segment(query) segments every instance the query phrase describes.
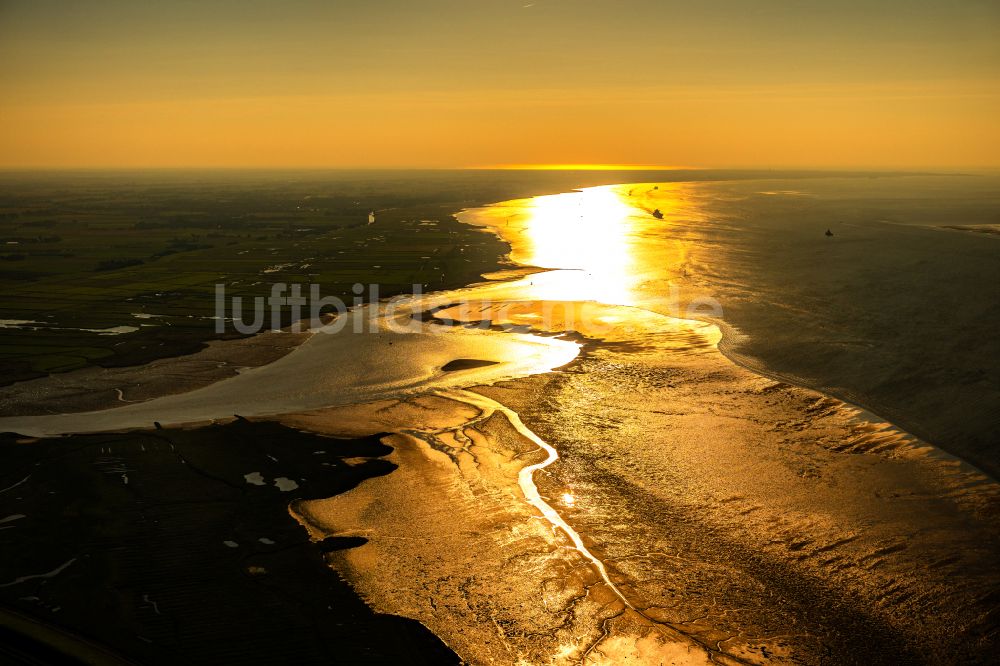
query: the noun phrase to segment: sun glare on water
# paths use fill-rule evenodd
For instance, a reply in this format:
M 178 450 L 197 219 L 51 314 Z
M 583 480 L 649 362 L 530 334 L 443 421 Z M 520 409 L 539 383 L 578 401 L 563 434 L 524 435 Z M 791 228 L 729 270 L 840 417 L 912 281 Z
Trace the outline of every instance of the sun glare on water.
M 517 264 L 549 270 L 536 273 L 517 283 L 517 299 L 551 303 L 594 303 L 654 308 L 670 300 L 672 279 L 683 276 L 689 245 L 684 235 L 691 221 L 704 218 L 696 198 L 688 184 L 649 184 L 596 186 L 559 194 L 513 200 L 481 208 L 468 209 L 457 216 L 462 221 L 495 229 L 512 246 L 511 259 Z
M 567 195 L 537 196 L 526 210 L 526 217 L 517 222 L 528 243 L 527 263 L 542 267 L 579 269 L 580 275 L 572 281 L 579 288 L 568 290 L 562 284 L 560 298 L 566 300 L 596 300 L 606 303 L 628 303 L 629 299 L 633 259 L 628 238 L 633 226 L 632 218 L 638 211 L 627 203 L 612 187 L 587 189 Z

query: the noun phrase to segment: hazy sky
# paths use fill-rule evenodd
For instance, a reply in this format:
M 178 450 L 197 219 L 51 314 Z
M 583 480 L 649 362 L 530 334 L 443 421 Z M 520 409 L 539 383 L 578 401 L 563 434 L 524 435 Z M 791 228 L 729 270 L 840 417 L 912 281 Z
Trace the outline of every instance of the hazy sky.
M 1000 164 L 1000 0 L 740 1 L 606 0 L 387 0 L 307 2 L 105 1 L 0 0 L 0 166 L 406 166 L 451 167 L 546 163 L 608 163 L 707 166 L 968 167 Z

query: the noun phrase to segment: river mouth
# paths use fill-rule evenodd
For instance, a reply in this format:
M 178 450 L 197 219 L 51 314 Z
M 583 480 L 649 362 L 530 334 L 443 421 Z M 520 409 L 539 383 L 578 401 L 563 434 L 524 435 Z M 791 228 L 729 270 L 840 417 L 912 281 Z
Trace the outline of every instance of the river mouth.
M 974 538 L 996 538 L 988 520 L 998 495 L 987 479 L 929 455 L 932 447 L 835 399 L 761 377 L 735 365 L 718 352 L 719 329 L 630 307 L 497 299 L 506 285 L 487 292 L 491 299 L 436 310 L 451 329 L 460 321 L 497 330 L 530 322 L 551 335 L 567 320 L 590 321 L 581 356 L 560 370 L 474 388 L 286 416 L 285 424 L 309 430 L 360 434 L 390 430 L 397 471 L 336 497 L 297 504 L 292 513 L 318 538 L 363 537 L 366 544 L 327 557 L 374 609 L 419 620 L 471 663 L 619 663 L 623 660 L 688 663 L 822 663 L 831 652 L 845 659 L 863 652 L 879 663 L 905 660 L 938 641 L 941 634 L 905 635 L 911 613 L 932 602 L 942 612 L 975 615 L 984 609 L 975 588 L 995 581 L 988 550 L 960 565 L 950 559 L 954 548 L 968 550 Z M 910 600 L 891 615 L 878 608 L 903 590 Z M 901 547 L 908 535 L 930 531 L 936 535 Z M 865 600 L 847 606 L 837 586 Z M 949 580 L 964 566 L 958 586 Z
M 709 299 L 673 297 L 669 276 L 683 276 L 689 257 L 683 236 L 642 251 L 649 232 L 671 223 L 671 210 L 694 212 L 694 200 L 675 185 L 675 206 L 658 218 L 643 207 L 649 192 L 637 198 L 623 188 L 600 188 L 464 211 L 461 220 L 490 228 L 511 241 L 514 261 L 549 269 L 474 286 L 356 310 L 347 316 L 375 324 L 363 334 L 316 335 L 279 361 L 202 389 L 103 412 L 1 420 L 0 427 L 28 434 L 115 430 L 244 417 L 272 420 L 319 434 L 360 436 L 386 432 L 396 470 L 332 498 L 294 502 L 290 510 L 316 541 L 336 538 L 357 545 L 325 556 L 374 610 L 420 620 L 469 663 L 754 663 L 905 662 L 979 652 L 971 637 L 990 633 L 991 590 L 997 589 L 997 487 L 984 477 L 933 455 L 931 446 L 870 415 L 820 393 L 774 381 L 733 364 L 718 351 L 722 332 L 701 318 Z
M 316 536 L 362 536 L 366 545 L 331 555 L 328 560 L 374 608 L 420 620 L 471 663 L 825 663 L 863 658 L 875 663 L 917 662 L 922 654 L 952 655 L 980 649 L 962 638 L 947 638 L 945 627 L 978 623 L 991 606 L 977 590 L 995 588 L 996 486 L 982 475 L 933 455 L 935 449 L 891 425 L 828 396 L 766 378 L 732 364 L 717 349 L 723 336 L 683 299 L 656 292 L 648 267 L 657 262 L 669 274 L 683 275 L 687 253 L 681 248 L 623 260 L 616 268 L 552 266 L 559 253 L 532 250 L 531 221 L 514 231 L 514 220 L 538 215 L 536 202 L 525 200 L 462 213 L 461 220 L 490 227 L 511 241 L 515 260 L 559 269 L 477 288 L 462 299 L 440 299 L 433 315 L 449 327 L 568 335 L 583 344 L 582 355 L 560 370 L 427 397 L 287 417 L 294 426 L 321 430 L 349 422 L 392 431 L 398 471 L 338 497 L 297 505 L 294 512 Z M 635 229 L 662 222 L 634 205 L 620 224 L 626 247 Z M 547 199 L 540 209 L 564 212 L 581 204 L 569 194 Z M 597 188 L 579 199 L 623 195 L 622 188 Z M 578 243 L 568 261 L 601 256 Z

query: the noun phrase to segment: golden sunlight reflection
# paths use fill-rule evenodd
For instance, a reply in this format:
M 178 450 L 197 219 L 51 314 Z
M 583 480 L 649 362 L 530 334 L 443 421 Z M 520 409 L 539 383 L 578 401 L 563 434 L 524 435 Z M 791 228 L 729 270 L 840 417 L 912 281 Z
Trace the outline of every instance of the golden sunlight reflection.
M 595 301 L 606 304 L 644 305 L 649 296 L 661 296 L 668 291 L 667 283 L 682 275 L 688 244 L 676 226 L 678 221 L 700 220 L 702 216 L 690 184 L 669 184 L 621 185 L 592 187 L 570 192 L 509 201 L 491 206 L 463 211 L 457 217 L 468 223 L 492 227 L 512 245 L 512 260 L 523 265 L 555 270 L 535 274 L 520 283 L 521 297 L 542 301 Z
M 535 197 L 519 219 L 513 220 L 527 241 L 526 263 L 547 268 L 571 268 L 580 270 L 580 275 L 566 277 L 580 288 L 566 294 L 567 283 L 560 285 L 560 293 L 542 295 L 567 300 L 595 300 L 606 303 L 629 303 L 633 258 L 628 237 L 634 230 L 633 214 L 639 213 L 613 187 L 597 187 L 573 193 Z
M 585 335 L 614 335 L 611 331 L 641 328 L 661 330 L 663 323 L 652 312 L 688 320 L 693 304 L 713 304 L 711 297 L 695 290 L 690 271 L 692 239 L 698 238 L 709 217 L 697 183 L 648 183 L 644 184 L 597 186 L 565 193 L 513 200 L 478 208 L 465 209 L 455 216 L 463 222 L 492 229 L 511 245 L 510 262 L 523 266 L 520 279 L 506 282 L 517 273 L 491 275 L 499 281 L 478 291 L 483 299 L 507 302 L 491 314 L 495 322 L 532 326 L 539 330 L 576 330 Z M 628 306 L 627 310 L 608 306 Z
M 576 499 L 572 494 L 568 493 L 563 493 L 562 500 L 564 504 L 571 507 L 575 506 Z

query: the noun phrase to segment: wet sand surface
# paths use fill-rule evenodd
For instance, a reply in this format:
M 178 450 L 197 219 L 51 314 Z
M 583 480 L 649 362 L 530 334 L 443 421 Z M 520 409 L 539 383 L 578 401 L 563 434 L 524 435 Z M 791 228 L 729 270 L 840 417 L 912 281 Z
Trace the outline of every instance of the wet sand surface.
M 104 412 L 0 419 L 0 428 L 36 434 L 145 427 L 154 419 L 169 424 L 247 416 L 275 419 L 296 430 L 354 438 L 384 434 L 395 470 L 333 497 L 300 496 L 290 508 L 316 543 L 352 544 L 325 557 L 375 611 L 418 620 L 469 663 L 990 663 L 997 651 L 1000 602 L 1000 488 L 984 474 L 870 413 L 810 389 L 763 376 L 729 360 L 719 349 L 750 366 L 752 339 L 712 312 L 711 300 L 726 290 L 694 291 L 707 283 L 706 248 L 722 249 L 703 193 L 676 185 L 600 188 L 465 211 L 459 219 L 494 229 L 510 242 L 515 263 L 558 269 L 419 298 L 392 312 L 381 305 L 349 316 L 376 322 L 376 334 L 317 335 L 275 363 L 192 392 Z M 414 325 L 417 332 L 395 332 L 394 325 Z
M 312 414 L 290 420 L 290 424 L 320 431 L 348 422 L 397 432 L 391 458 L 401 469 L 343 495 L 298 505 L 296 510 L 317 535 L 364 536 L 366 545 L 331 555 L 330 560 L 376 610 L 418 618 L 472 663 L 560 662 L 621 663 L 627 659 L 733 663 L 987 663 L 996 644 L 1000 496 L 994 483 L 954 461 L 933 455 L 929 446 L 832 398 L 760 377 L 733 364 L 714 351 L 715 329 L 692 322 L 668 331 L 605 331 L 608 341 L 561 371 L 474 390 L 513 411 L 533 433 L 558 450 L 559 459 L 533 475 L 542 497 L 568 523 L 569 531 L 544 518 L 517 489 L 519 472 L 545 455 L 502 411 L 487 410 L 466 392 L 448 392 L 433 398 Z M 619 345 L 628 338 L 637 345 L 626 351 Z
M 695 233 L 684 275 L 677 279 L 696 292 L 709 293 L 723 303 L 725 322 L 746 335 L 727 337 L 723 351 L 756 371 L 818 389 L 852 403 L 861 404 L 903 428 L 972 463 L 999 479 L 1000 339 L 993 332 L 1000 328 L 1000 248 L 995 235 L 944 228 L 955 221 L 977 226 L 996 222 L 1000 213 L 1000 180 L 994 176 L 912 177 L 892 179 L 749 182 L 686 188 L 682 197 L 692 202 L 707 224 L 694 218 L 678 218 L 679 233 Z
M 145 365 L 108 368 L 93 367 L 0 387 L 0 416 L 40 415 L 108 409 L 167 395 L 182 393 L 213 384 L 249 368 L 263 366 L 280 358 L 309 338 L 309 332 L 294 333 L 283 331 L 238 340 L 209 342 L 205 349 L 194 354 L 157 360 Z
M 276 361 L 195 390 L 110 409 L 78 413 L 0 418 L 0 430 L 35 436 L 148 428 L 155 422 L 165 426 L 209 422 L 241 416 L 267 416 L 424 391 L 432 387 L 466 386 L 550 370 L 573 359 L 579 346 L 571 341 L 522 334 L 462 329 L 447 332 L 413 318 L 425 308 L 425 299 L 417 299 L 414 303 L 389 306 L 363 307 L 344 315 L 343 328 L 337 333 L 317 331 L 303 344 Z M 442 370 L 449 362 L 477 355 L 497 362 L 459 373 Z
M 330 558 L 374 608 L 419 619 L 474 663 L 621 662 L 822 663 L 989 663 L 996 649 L 1000 595 L 1000 535 L 997 528 L 998 486 L 984 475 L 871 414 L 824 395 L 747 371 L 719 354 L 720 332 L 713 326 L 658 315 L 688 311 L 684 294 L 665 298 L 661 279 L 689 271 L 696 246 L 679 233 L 650 248 L 648 207 L 625 213 L 626 233 L 573 247 L 551 245 L 544 234 L 561 237 L 568 229 L 545 229 L 544 211 L 554 211 L 586 238 L 592 210 L 604 223 L 623 201 L 596 190 L 469 211 L 461 219 L 494 227 L 512 242 L 514 260 L 549 267 L 565 261 L 581 269 L 530 276 L 519 284 L 480 288 L 482 301 L 435 312 L 443 320 L 573 329 L 590 339 L 583 357 L 563 370 L 475 390 L 517 413 L 530 430 L 559 451 L 559 460 L 534 474 L 542 496 L 567 521 L 568 532 L 510 490 L 523 466 L 535 464 L 542 451 L 500 415 L 467 417 L 466 410 L 477 403 L 458 393 L 441 396 L 458 404 L 457 425 L 424 424 L 411 413 L 398 420 L 371 416 L 380 427 L 399 432 L 396 454 L 406 472 L 381 478 L 342 496 L 300 506 L 299 513 L 317 534 L 363 534 L 369 543 Z M 362 418 L 310 415 L 311 428 Z M 674 197 L 688 221 L 698 212 L 689 199 Z M 414 583 L 400 591 L 397 581 L 421 571 Z M 589 296 L 628 307 L 580 303 Z M 641 238 L 642 253 L 629 250 Z

